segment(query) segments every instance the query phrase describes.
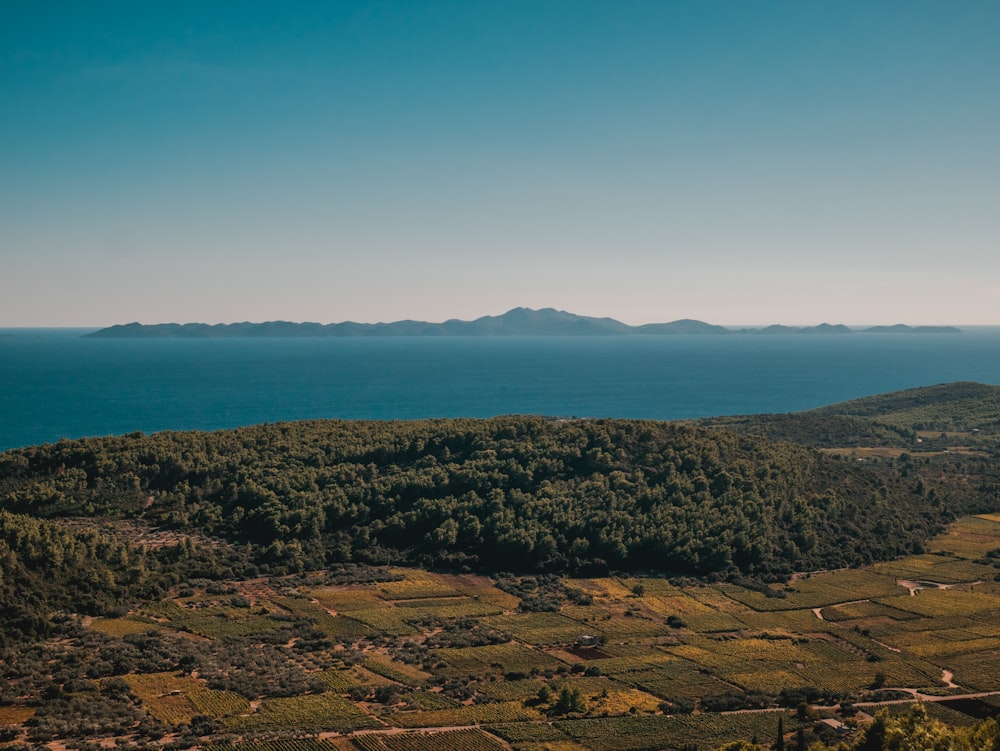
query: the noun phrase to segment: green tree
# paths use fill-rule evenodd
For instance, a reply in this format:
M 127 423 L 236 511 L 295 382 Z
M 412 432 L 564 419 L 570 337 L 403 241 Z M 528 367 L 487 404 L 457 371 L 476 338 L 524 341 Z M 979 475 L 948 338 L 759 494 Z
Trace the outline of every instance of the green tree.
M 553 708 L 553 713 L 559 715 L 574 713 L 581 713 L 586 709 L 583 700 L 580 690 L 574 687 L 564 685 L 561 690 L 557 701 Z

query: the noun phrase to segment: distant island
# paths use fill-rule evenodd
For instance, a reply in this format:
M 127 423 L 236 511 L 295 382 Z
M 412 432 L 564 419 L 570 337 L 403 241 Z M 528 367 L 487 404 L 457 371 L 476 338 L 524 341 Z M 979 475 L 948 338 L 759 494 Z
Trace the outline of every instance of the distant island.
M 346 322 L 326 324 L 277 321 L 258 323 L 247 322 L 226 324 L 178 323 L 147 324 L 133 323 L 112 326 L 84 335 L 97 338 L 252 338 L 275 337 L 375 337 L 398 336 L 585 336 L 656 335 L 807 334 L 821 335 L 867 333 L 961 334 L 961 329 L 951 326 L 909 326 L 902 324 L 853 329 L 841 324 L 834 325 L 825 323 L 815 326 L 799 327 L 780 325 L 735 329 L 691 319 L 632 326 L 613 319 L 583 316 L 550 308 L 536 310 L 519 307 L 497 316 L 485 316 L 469 321 L 453 319 L 441 323 L 407 320 L 385 323 L 368 323 Z

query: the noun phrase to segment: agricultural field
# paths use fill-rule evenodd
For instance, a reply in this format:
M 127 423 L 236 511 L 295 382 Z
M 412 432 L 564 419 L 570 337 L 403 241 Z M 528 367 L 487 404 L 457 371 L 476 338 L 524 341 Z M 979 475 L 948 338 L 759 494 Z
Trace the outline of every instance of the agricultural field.
M 564 665 L 555 657 L 545 652 L 515 641 L 502 644 L 460 648 L 448 648 L 432 651 L 431 656 L 436 662 L 434 670 L 439 674 L 447 677 L 501 675 L 513 673 L 528 674 L 554 670 Z
M 942 616 L 965 616 L 974 617 L 978 614 L 989 614 L 996 611 L 998 603 L 995 595 L 956 589 L 923 589 L 911 596 L 899 596 L 882 599 L 880 603 L 901 610 L 911 612 L 919 616 L 930 618 Z
M 491 578 L 485 576 L 463 575 L 435 574 L 436 578 L 442 583 L 470 599 L 494 606 L 502 612 L 517 609 L 520 603 L 519 598 L 498 588 Z
M 334 616 L 317 600 L 303 596 L 301 597 L 275 597 L 270 600 L 294 616 L 305 618 L 311 621 L 314 626 L 332 639 L 348 636 L 363 636 L 372 632 L 369 628 L 359 621 L 349 617 L 338 615 Z
M 789 734 L 799 725 L 794 709 L 804 702 L 821 706 L 879 700 L 884 690 L 907 689 L 933 699 L 957 693 L 1000 692 L 1000 589 L 989 553 L 1000 547 L 1000 518 L 982 516 L 961 521 L 927 547 L 933 552 L 865 569 L 814 573 L 762 591 L 724 583 L 687 585 L 646 577 L 525 580 L 393 568 L 359 582 L 304 576 L 215 584 L 184 584 L 161 600 L 119 617 L 86 619 L 80 633 L 101 646 L 103 677 L 73 689 L 81 694 L 116 690 L 112 683 L 121 678 L 138 710 L 173 732 L 197 733 L 201 745 L 221 751 L 423 751 L 451 747 L 459 751 L 603 751 L 718 746 L 729 740 L 772 737 L 780 716 Z M 11 695 L 0 706 L 0 728 L 31 728 L 36 710 Z M 135 649 L 134 667 L 115 672 L 113 654 Z M 530 607 L 513 593 L 546 590 Z M 958 711 L 941 706 L 935 716 L 950 717 Z
M 331 670 L 318 671 L 315 675 L 325 683 L 330 690 L 339 693 L 346 693 L 351 689 L 360 687 L 366 684 L 359 670 L 339 669 L 329 669 Z
M 428 598 L 437 598 L 460 597 L 461 593 L 430 573 L 419 570 L 405 569 L 393 569 L 392 573 L 401 577 L 398 581 L 388 582 L 378 585 L 378 590 L 382 599 L 391 601 L 396 600 L 408 600 Z
M 371 672 L 381 676 L 393 682 L 410 686 L 422 686 L 432 675 L 412 665 L 394 660 L 382 654 L 374 653 L 364 661 L 364 667 Z
M 391 722 L 400 727 L 418 728 L 433 727 L 441 727 L 541 720 L 543 716 L 536 710 L 519 701 L 509 701 L 467 705 L 453 708 L 412 712 L 401 712 L 392 716 Z
M 537 645 L 557 643 L 572 643 L 587 632 L 586 624 L 560 613 L 540 612 L 531 612 L 498 616 L 485 619 L 485 623 L 498 630 L 511 633 L 517 640 L 528 644 Z
M 821 614 L 825 620 L 838 623 L 845 622 L 852 626 L 854 621 L 879 618 L 891 621 L 898 621 L 918 619 L 918 615 L 910 611 L 892 607 L 886 604 L 870 600 L 865 600 L 822 608 Z
M 383 735 L 369 734 L 356 736 L 349 741 L 357 751 L 439 751 L 444 748 L 453 751 L 503 751 L 504 746 L 498 739 L 480 730 L 452 730 L 433 733 L 417 733 L 397 735 Z
M 732 715 L 717 714 L 677 716 L 663 715 L 651 716 L 564 720 L 556 723 L 557 728 L 592 751 L 644 751 L 676 746 L 681 738 L 684 743 L 707 747 L 716 747 L 731 741 L 756 737 L 769 739 L 776 731 L 780 716 L 786 729 L 794 729 L 796 725 L 795 715 L 783 712 L 763 712 Z
M 930 552 L 940 554 L 950 554 L 968 560 L 974 560 L 985 557 L 992 551 L 1000 549 L 1000 515 L 984 515 L 959 520 L 944 534 L 932 541 L 928 546 Z
M 113 637 L 122 637 L 131 634 L 144 633 L 158 628 L 154 623 L 136 618 L 130 617 L 128 618 L 95 618 L 88 622 L 88 628 Z
M 267 611 L 254 613 L 248 608 L 225 606 L 206 606 L 202 603 L 188 600 L 178 599 L 162 601 L 138 613 L 154 624 L 167 624 L 172 628 L 212 639 L 240 636 L 259 633 L 268 630 L 279 628 L 284 624 L 271 616 Z
M 337 747 L 328 740 L 316 738 L 293 738 L 289 739 L 265 740 L 242 742 L 234 745 L 230 744 L 215 744 L 208 746 L 208 751 L 336 751 Z
M 758 612 L 809 609 L 853 601 L 894 595 L 902 591 L 892 575 L 865 569 L 825 572 L 798 579 L 780 588 L 774 588 L 764 593 L 745 589 L 734 585 L 719 585 L 719 590 L 732 599 Z
M 927 554 L 882 564 L 877 564 L 875 568 L 880 574 L 916 582 L 933 582 L 937 584 L 958 584 L 992 578 L 995 572 L 992 566 L 982 565 L 970 560 L 941 554 Z
M 264 699 L 257 710 L 249 714 L 228 718 L 224 725 L 229 730 L 242 732 L 288 730 L 293 731 L 347 731 L 380 726 L 379 722 L 350 700 L 331 692 L 285 698 Z
M 140 698 L 149 713 L 160 720 L 169 723 L 190 723 L 195 714 L 220 718 L 249 713 L 251 703 L 245 698 L 234 693 L 213 690 L 191 676 L 161 673 L 156 674 L 129 675 L 124 678 L 136 696 Z

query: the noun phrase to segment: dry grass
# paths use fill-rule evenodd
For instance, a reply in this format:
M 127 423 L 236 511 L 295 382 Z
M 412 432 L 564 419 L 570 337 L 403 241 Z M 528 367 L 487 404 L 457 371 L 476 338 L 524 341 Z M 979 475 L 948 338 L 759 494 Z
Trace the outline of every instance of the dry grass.
M 16 706 L 0 706 L 0 727 L 16 726 L 22 724 L 34 716 L 36 710 L 34 707 Z
M 88 623 L 87 628 L 109 636 L 119 637 L 156 630 L 158 626 L 149 622 L 132 619 L 127 618 L 95 618 Z

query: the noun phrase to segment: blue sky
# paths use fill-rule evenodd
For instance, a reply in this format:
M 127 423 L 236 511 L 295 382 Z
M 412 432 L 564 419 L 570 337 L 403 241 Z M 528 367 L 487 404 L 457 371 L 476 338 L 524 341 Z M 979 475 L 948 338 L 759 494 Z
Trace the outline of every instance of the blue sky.
M 0 9 L 0 326 L 101 325 L 130 321 L 361 320 L 472 318 L 518 306 L 551 307 L 638 323 L 692 317 L 723 324 L 896 323 L 1000 324 L 1000 6 L 995 2 L 728 2 L 555 0 L 412 2 L 4 3 Z

